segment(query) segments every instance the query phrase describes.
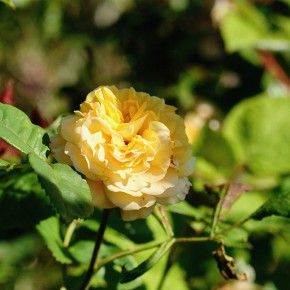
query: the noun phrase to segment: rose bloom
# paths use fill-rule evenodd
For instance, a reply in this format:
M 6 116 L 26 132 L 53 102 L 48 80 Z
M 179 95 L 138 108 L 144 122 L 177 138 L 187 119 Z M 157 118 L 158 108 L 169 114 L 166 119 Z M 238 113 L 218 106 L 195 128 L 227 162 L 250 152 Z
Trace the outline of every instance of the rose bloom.
M 119 208 L 123 219 L 128 221 L 147 217 L 152 211 L 157 203 L 165 205 L 174 204 L 184 199 L 191 185 L 187 177 L 193 172 L 194 159 L 191 155 L 192 150 L 185 133 L 184 122 L 175 112 L 176 108 L 165 104 L 164 100 L 142 92 L 137 92 L 132 88 L 118 90 L 115 86 L 100 87 L 89 93 L 85 101 L 80 106 L 80 111 L 75 111 L 74 115 L 63 118 L 58 129 L 58 134 L 51 138 L 50 146 L 53 154 L 57 161 L 71 165 L 79 172 L 85 176 L 91 191 L 94 206 L 101 208 Z

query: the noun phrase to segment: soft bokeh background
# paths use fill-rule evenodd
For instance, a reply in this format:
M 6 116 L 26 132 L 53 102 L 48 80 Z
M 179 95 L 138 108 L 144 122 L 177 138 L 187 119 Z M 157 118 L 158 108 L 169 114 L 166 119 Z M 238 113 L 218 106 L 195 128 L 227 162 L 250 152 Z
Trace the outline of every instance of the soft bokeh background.
M 167 103 L 175 105 L 178 109 L 178 113 L 184 116 L 188 134 L 194 153 L 198 158 L 194 179 L 194 189 L 187 202 L 198 209 L 191 214 L 191 219 L 173 215 L 174 224 L 181 235 L 203 234 L 214 202 L 214 195 L 204 195 L 204 185 L 214 185 L 233 180 L 250 184 L 256 189 L 240 198 L 231 208 L 225 223 L 238 222 L 254 211 L 274 192 L 280 188 L 290 193 L 290 131 L 289 76 L 290 70 L 290 0 L 251 0 L 85 0 L 13 0 L 14 9 L 0 1 L 0 88 L 2 102 L 12 103 L 27 113 L 35 123 L 46 126 L 60 115 L 77 109 L 88 93 L 99 85 L 133 86 L 136 90 L 140 90 L 165 98 Z M 285 213 L 257 224 L 253 221 L 246 229 L 238 229 L 228 235 L 228 244 L 242 269 L 250 275 L 250 282 L 225 282 L 219 274 L 210 252 L 215 248 L 212 244 L 188 244 L 177 250 L 178 258 L 171 254 L 173 263 L 162 289 L 195 289 L 200 290 L 217 289 L 248 290 L 252 289 L 283 290 L 289 288 L 290 261 L 289 199 Z M 58 289 L 61 284 L 61 266 L 56 263 L 35 229 L 35 221 L 44 218 L 39 214 L 33 222 L 26 216 L 33 215 L 33 209 L 29 206 L 30 198 L 26 199 L 24 190 L 18 183 L 20 206 L 15 208 L 2 191 L 0 200 L 0 288 L 9 290 Z M 131 289 L 155 289 L 159 282 L 166 260 L 143 277 L 146 285 Z M 148 221 L 151 232 L 144 239 L 130 226 L 132 240 L 148 241 L 159 236 L 151 216 Z M 1 154 L 14 155 L 5 146 L 1 145 Z M 146 255 L 141 256 L 136 261 L 142 261 Z M 102 289 L 102 283 L 97 284 Z

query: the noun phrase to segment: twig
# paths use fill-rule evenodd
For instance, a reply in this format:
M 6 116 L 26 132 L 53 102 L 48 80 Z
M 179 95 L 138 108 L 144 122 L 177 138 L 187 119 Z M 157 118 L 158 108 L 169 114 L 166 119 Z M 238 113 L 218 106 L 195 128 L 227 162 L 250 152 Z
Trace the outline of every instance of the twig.
M 290 79 L 282 67 L 278 62 L 274 55 L 270 52 L 264 51 L 258 51 L 259 54 L 261 58 L 263 64 L 266 69 L 276 78 L 282 83 L 286 86 L 286 87 L 290 92 Z

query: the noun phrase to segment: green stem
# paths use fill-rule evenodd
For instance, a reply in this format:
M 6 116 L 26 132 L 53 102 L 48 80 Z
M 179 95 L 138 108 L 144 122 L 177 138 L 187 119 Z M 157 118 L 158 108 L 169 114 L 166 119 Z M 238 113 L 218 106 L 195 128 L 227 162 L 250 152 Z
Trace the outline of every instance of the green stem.
M 90 282 L 93 275 L 95 271 L 95 267 L 97 259 L 101 244 L 102 244 L 103 238 L 107 224 L 108 220 L 109 213 L 109 209 L 104 209 L 100 226 L 97 236 L 95 246 L 91 259 L 88 271 L 87 272 L 86 276 L 80 288 L 80 290 L 88 290 L 89 288 Z
M 66 232 L 63 244 L 63 245 L 66 249 L 68 247 L 72 237 L 74 231 L 76 227 L 79 222 L 79 220 L 73 220 L 70 224 Z
M 209 236 L 211 237 L 180 237 L 175 239 L 175 243 L 179 243 L 196 242 L 213 241 L 217 238 Z
M 95 272 L 97 271 L 103 266 L 109 263 L 118 258 L 122 258 L 121 257 L 133 254 L 143 251 L 152 249 L 157 247 L 161 245 L 165 241 L 154 241 L 142 245 L 140 246 L 133 247 L 129 249 L 125 250 L 115 254 L 103 259 L 98 262 L 95 268 Z
M 165 211 L 164 206 L 160 205 L 159 204 L 156 208 L 155 212 L 154 210 L 154 215 L 163 228 L 168 237 L 173 237 L 174 234 L 170 223 Z
M 229 185 L 225 185 L 221 192 L 221 196 L 219 201 L 217 205 L 215 210 L 212 224 L 210 233 L 210 237 L 213 238 L 215 235 L 219 221 L 222 208 L 226 196 L 227 190 L 228 192 Z

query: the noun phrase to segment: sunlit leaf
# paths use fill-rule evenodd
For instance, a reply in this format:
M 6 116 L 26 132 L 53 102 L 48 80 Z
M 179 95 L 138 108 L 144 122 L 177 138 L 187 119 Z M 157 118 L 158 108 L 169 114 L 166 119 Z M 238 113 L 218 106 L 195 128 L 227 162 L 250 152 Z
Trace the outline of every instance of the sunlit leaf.
M 217 171 L 226 176 L 231 174 L 233 168 L 236 163 L 234 154 L 227 140 L 218 132 L 213 131 L 209 127 L 205 126 L 202 131 L 199 138 L 194 147 L 195 148 L 194 153 L 197 158 L 197 164 L 199 161 L 200 157 L 216 168 Z
M 171 212 L 195 218 L 196 220 L 200 220 L 204 215 L 204 213 L 203 209 L 191 206 L 188 202 L 184 201 L 176 204 L 170 205 L 169 205 L 165 208 Z
M 93 209 L 90 190 L 86 181 L 76 172 L 69 166 L 64 164 L 52 164 L 51 166 L 33 154 L 29 154 L 29 162 L 36 173 L 43 188 L 46 192 L 57 211 L 68 221 L 70 221 L 75 218 L 83 218 L 87 217 L 92 213 Z
M 15 6 L 12 0 L 0 0 L 0 2 L 2 2 L 14 9 L 15 7 Z
M 245 166 L 257 176 L 271 176 L 290 172 L 290 152 L 289 148 L 290 138 L 290 97 L 284 97 L 274 98 L 267 96 L 260 96 L 251 98 L 240 103 L 229 113 L 224 122 L 224 134 L 230 142 L 240 164 Z
M 13 164 L 11 163 L 10 163 L 4 160 L 0 159 L 0 167 L 7 167 L 11 165 Z
M 122 269 L 121 278 L 121 283 L 126 283 L 131 281 L 139 277 L 145 273 L 150 269 L 157 263 L 160 261 L 160 260 L 167 252 L 173 245 L 175 241 L 174 239 L 170 239 L 169 241 L 165 241 L 150 257 L 135 268 L 130 270 L 128 270 L 125 268 Z
M 57 218 L 55 217 L 51 217 L 39 223 L 36 228 L 39 232 L 43 238 L 47 246 L 52 253 L 56 260 L 63 264 L 68 264 L 72 263 L 72 260 L 66 250 L 63 246 L 63 242 L 61 237 L 60 234 L 59 222 Z
M 13 106 L 1 103 L 0 104 L 0 138 L 4 139 L 5 141 L 21 151 L 26 154 L 33 153 L 42 159 L 46 160 L 46 153 L 50 149 L 44 144 L 48 142 L 48 137 L 44 129 L 31 123 L 30 119 L 28 117 L 25 113 Z
M 258 41 L 262 39 L 267 36 L 268 24 L 266 19 L 262 13 L 253 5 L 248 1 L 238 0 L 234 0 L 234 8 L 229 10 L 223 18 L 221 25 L 221 30 L 224 41 L 225 41 L 226 49 L 230 52 L 236 51 L 241 49 L 252 48 L 256 47 Z

